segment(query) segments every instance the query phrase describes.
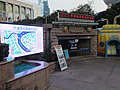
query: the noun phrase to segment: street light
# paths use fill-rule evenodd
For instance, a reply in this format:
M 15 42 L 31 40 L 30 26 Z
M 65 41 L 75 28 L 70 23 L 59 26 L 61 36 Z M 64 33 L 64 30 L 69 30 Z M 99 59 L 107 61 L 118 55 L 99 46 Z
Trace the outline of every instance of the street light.
M 47 15 L 48 11 L 45 11 L 45 24 L 47 24 Z
M 47 16 L 45 16 L 45 24 L 47 24 Z
M 47 23 L 47 16 L 43 16 L 45 23 L 46 25 Z
M 109 23 L 108 19 L 104 18 L 102 18 L 96 21 L 97 22 L 102 21 L 106 21 L 106 24 L 110 24 Z
M 96 21 L 97 22 L 103 21 L 101 22 L 106 21 L 106 24 L 110 24 L 109 23 L 108 19 L 104 18 L 102 18 Z M 102 29 L 100 28 L 99 28 L 100 30 Z M 97 26 L 96 27 L 97 29 Z

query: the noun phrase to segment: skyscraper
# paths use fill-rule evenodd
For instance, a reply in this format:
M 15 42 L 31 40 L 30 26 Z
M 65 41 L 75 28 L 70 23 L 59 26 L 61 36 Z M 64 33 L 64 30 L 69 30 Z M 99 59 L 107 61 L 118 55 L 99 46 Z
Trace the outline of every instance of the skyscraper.
M 40 16 L 46 16 L 50 15 L 50 9 L 48 4 L 48 0 L 39 0 L 38 3 L 38 4 L 40 7 Z
M 43 1 L 43 7 L 44 5 L 43 11 L 44 9 L 43 14 L 43 16 L 47 16 L 50 15 L 50 9 L 48 5 L 48 1 Z

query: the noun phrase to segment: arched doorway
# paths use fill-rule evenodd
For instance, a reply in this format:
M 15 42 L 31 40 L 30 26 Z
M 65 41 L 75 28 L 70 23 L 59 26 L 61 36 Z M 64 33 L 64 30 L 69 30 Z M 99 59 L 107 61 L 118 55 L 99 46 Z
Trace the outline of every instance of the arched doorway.
M 107 57 L 108 56 L 120 56 L 120 41 L 115 39 L 107 41 L 106 46 L 106 52 L 105 56 Z

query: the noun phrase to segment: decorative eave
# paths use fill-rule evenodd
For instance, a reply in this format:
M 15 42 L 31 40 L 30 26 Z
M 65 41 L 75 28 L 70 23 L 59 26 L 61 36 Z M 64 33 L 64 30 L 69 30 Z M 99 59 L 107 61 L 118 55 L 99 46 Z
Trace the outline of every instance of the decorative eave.
M 86 22 L 75 22 L 63 21 L 65 22 L 61 21 L 53 21 L 52 24 L 55 25 L 75 25 L 82 26 L 80 25 L 84 26 L 88 26 L 99 25 L 99 23 Z

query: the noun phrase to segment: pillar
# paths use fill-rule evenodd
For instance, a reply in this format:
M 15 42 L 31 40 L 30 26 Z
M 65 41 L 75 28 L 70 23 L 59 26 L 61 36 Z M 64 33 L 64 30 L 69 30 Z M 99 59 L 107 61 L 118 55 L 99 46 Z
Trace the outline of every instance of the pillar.
M 15 6 L 14 3 L 12 9 L 13 7 L 13 21 L 15 21 Z
M 21 8 L 23 7 L 19 6 L 19 17 L 21 21 Z
M 8 4 L 9 3 L 5 2 L 5 14 L 4 18 L 7 23 L 7 20 L 9 12 L 8 8 Z

